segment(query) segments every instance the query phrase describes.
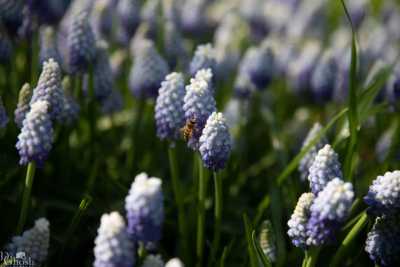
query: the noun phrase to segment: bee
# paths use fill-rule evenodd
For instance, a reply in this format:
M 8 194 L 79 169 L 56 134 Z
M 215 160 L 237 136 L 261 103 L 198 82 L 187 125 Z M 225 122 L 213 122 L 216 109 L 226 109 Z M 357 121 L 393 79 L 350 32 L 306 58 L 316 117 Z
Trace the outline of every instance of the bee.
M 196 124 L 196 120 L 193 118 L 187 121 L 185 126 L 180 129 L 181 135 L 182 133 L 183 138 L 186 142 L 192 137 L 194 129 Z

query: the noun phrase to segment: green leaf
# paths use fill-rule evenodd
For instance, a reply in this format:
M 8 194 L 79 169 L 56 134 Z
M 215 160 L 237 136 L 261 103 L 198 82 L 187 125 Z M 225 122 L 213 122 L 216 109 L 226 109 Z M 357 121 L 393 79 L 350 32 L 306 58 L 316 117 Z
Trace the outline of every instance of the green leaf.
M 260 246 L 256 237 L 255 231 L 253 229 L 252 233 L 252 237 L 253 245 L 258 254 L 259 258 L 260 258 L 262 263 L 264 267 L 272 267 L 271 263 L 268 258 L 265 254 Z
M 243 214 L 243 218 L 245 229 L 245 233 L 247 242 L 247 246 L 250 259 L 250 263 L 251 267 L 258 267 L 258 263 L 257 252 L 253 244 L 251 233 L 252 233 L 252 229 L 251 224 L 247 215 L 245 214 Z

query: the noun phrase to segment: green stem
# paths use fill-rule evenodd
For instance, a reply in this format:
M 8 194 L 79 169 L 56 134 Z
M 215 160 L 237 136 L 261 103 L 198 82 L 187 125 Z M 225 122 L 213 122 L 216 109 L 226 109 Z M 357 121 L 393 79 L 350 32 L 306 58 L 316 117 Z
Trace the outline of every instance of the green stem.
M 214 231 L 214 235 L 212 249 L 212 255 L 210 258 L 210 264 L 214 259 L 219 248 L 221 232 L 222 214 L 223 203 L 222 194 L 222 180 L 219 174 L 215 171 L 213 174 L 214 181 L 215 199 L 215 205 L 214 214 L 215 220 Z
M 364 211 L 358 221 L 353 227 L 342 242 L 332 261 L 330 266 L 332 267 L 339 266 L 340 263 L 343 263 L 342 259 L 346 254 L 352 242 L 356 237 L 361 230 L 366 226 L 368 220 L 368 216 L 366 212 Z
M 304 256 L 302 264 L 302 267 L 306 267 L 308 262 L 309 257 L 307 249 L 306 251 L 305 249 Z
M 203 267 L 203 257 L 204 243 L 205 213 L 205 209 L 206 187 L 206 175 L 205 170 L 202 163 L 202 160 L 198 157 L 199 180 L 198 181 L 198 206 L 197 229 L 197 242 L 196 246 L 197 266 L 199 267 Z
M 307 267 L 314 267 L 316 265 L 320 251 L 320 248 L 315 248 L 311 249 L 306 266 Z
M 177 161 L 176 154 L 176 150 L 171 144 L 168 149 L 169 163 L 170 164 L 171 178 L 176 203 L 178 211 L 178 224 L 180 236 L 182 247 L 184 257 L 187 259 L 188 253 L 187 240 L 186 222 L 183 198 L 181 184 L 179 180 L 178 166 Z
M 19 235 L 22 233 L 24 226 L 25 225 L 29 207 L 31 196 L 32 187 L 35 173 L 35 169 L 36 167 L 35 162 L 29 162 L 27 169 L 25 181 L 24 194 L 23 192 L 22 206 L 21 208 L 19 220 L 17 228 L 17 235 Z
M 274 228 L 276 232 L 277 244 L 278 253 L 277 266 L 283 266 L 286 260 L 286 249 L 285 238 L 283 234 L 282 223 L 282 208 L 281 204 L 282 202 L 279 189 L 275 182 L 273 180 L 270 184 L 271 207 L 272 217 L 272 221 Z

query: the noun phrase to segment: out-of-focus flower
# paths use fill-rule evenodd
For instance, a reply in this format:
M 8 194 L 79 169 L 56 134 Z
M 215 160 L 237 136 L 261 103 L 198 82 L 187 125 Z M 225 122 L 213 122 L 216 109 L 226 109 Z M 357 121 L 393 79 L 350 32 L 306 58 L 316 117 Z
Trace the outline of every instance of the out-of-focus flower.
M 42 100 L 48 102 L 48 110 L 50 117 L 54 120 L 59 120 L 60 115 L 63 109 L 63 101 L 64 93 L 62 88 L 61 79 L 61 72 L 59 64 L 51 58 L 49 60 L 44 62 L 37 86 L 33 91 L 33 93 L 31 101 L 31 105 L 36 102 Z
M 164 267 L 164 263 L 160 255 L 148 255 L 145 259 L 143 263 L 142 267 Z
M 27 259 L 33 260 L 35 266 L 40 266 L 46 261 L 48 254 L 50 237 L 49 222 L 46 218 L 41 218 L 37 220 L 36 219 L 34 227 L 24 232 L 21 236 L 17 236 L 13 237 L 11 243 L 7 245 L 6 249 L 13 257 L 17 257 L 19 252 L 24 252 Z
M 182 261 L 178 258 L 173 258 L 169 260 L 165 265 L 165 267 L 184 267 L 184 265 Z
M 370 206 L 369 211 L 375 214 L 381 215 L 382 214 L 394 214 L 400 212 L 400 171 L 398 170 L 391 172 L 387 172 L 383 175 L 376 178 L 372 183 L 367 194 L 364 198 L 365 202 Z
M 317 144 L 308 151 L 300 161 L 299 166 L 298 168 L 301 176 L 301 180 L 305 180 L 308 176 L 309 174 L 309 170 L 319 150 L 325 146 L 328 142 L 325 136 L 323 136 L 317 143 Z M 317 123 L 316 122 L 310 130 L 302 144 L 302 149 L 308 146 L 310 143 L 322 129 L 322 128 L 321 124 Z
M 0 128 L 5 128 L 9 120 L 9 118 L 8 117 L 4 106 L 3 103 L 1 96 L 0 97 Z
M 337 80 L 338 66 L 336 60 L 330 50 L 326 50 L 328 51 L 324 52 L 316 66 L 313 73 L 311 77 L 311 88 L 315 101 L 322 104 L 327 102 L 331 100 L 335 89 L 335 84 Z
M 271 222 L 267 220 L 263 222 L 261 226 L 261 230 L 259 236 L 259 240 L 260 246 L 262 249 L 264 253 L 270 261 L 271 262 L 275 262 L 276 260 L 276 241 Z
M 94 267 L 131 267 L 135 264 L 134 248 L 134 244 L 129 237 L 123 217 L 117 212 L 113 212 L 111 213 L 102 215 L 100 225 L 97 236 L 95 240 L 94 254 L 95 256 Z
M 147 0 L 144 5 L 141 11 L 140 15 L 141 21 L 147 23 L 147 24 L 149 28 L 150 35 L 152 39 L 155 39 L 157 35 L 158 21 L 158 19 L 160 15 L 160 0 Z
M 123 108 L 123 99 L 122 95 L 119 90 L 115 89 L 114 89 L 108 97 L 103 101 L 102 102 L 101 110 L 103 114 L 111 115 L 112 114 L 122 110 Z
M 394 216 L 387 216 L 377 217 L 375 220 L 374 226 L 368 234 L 365 246 L 365 250 L 369 255 L 372 261 L 377 265 L 385 267 L 394 266 L 400 266 L 400 246 L 399 242 L 400 238 L 400 229 L 398 225 L 400 219 L 398 215 Z
M 120 0 L 117 5 L 117 14 L 120 19 L 121 27 L 119 27 L 119 37 L 120 41 L 124 44 L 128 44 L 131 38 L 134 34 L 139 24 L 140 20 L 140 1 L 136 0 Z
M 208 31 L 210 26 L 206 14 L 207 0 L 188 0 L 183 3 L 181 14 L 181 26 L 184 33 L 189 34 L 194 36 L 198 35 L 202 35 Z
M 161 238 L 161 232 L 164 219 L 164 209 L 163 202 L 162 183 L 161 179 L 154 177 L 150 177 L 145 173 L 141 173 L 136 176 L 134 181 L 131 186 L 129 193 L 125 200 L 125 207 L 127 215 L 128 225 L 128 231 L 132 238 L 131 240 L 140 241 L 146 244 L 150 243 L 151 244 L 157 243 Z
M 180 129 L 184 126 L 185 122 L 185 113 L 183 109 L 185 90 L 184 79 L 182 74 L 174 72 L 166 76 L 166 79 L 161 83 L 161 87 L 157 99 L 155 109 L 155 117 L 157 129 L 157 136 L 161 139 L 165 139 L 174 140 L 179 138 L 180 133 Z
M 119 49 L 112 53 L 110 59 L 111 69 L 114 80 L 116 80 L 120 78 L 124 71 L 124 67 L 126 60 L 128 56 L 126 51 L 122 49 Z
M 257 41 L 265 37 L 269 30 L 266 23 L 266 19 L 264 11 L 264 6 L 267 1 L 259 0 L 250 0 L 246 1 L 241 1 L 240 3 L 239 10 L 242 16 L 248 21 L 253 38 Z
M 310 208 L 315 197 L 313 193 L 303 193 L 298 200 L 297 204 L 293 213 L 288 223 L 289 228 L 288 235 L 292 241 L 295 246 L 305 249 L 306 247 L 306 242 L 308 237 L 307 234 L 307 225 L 310 215 Z
M 321 191 L 322 191 L 329 181 L 336 177 L 342 179 L 343 177 L 340 164 L 337 153 L 333 149 L 330 145 L 326 144 L 323 148 L 319 150 L 309 170 L 309 174 L 308 179 L 310 183 L 310 187 L 312 192 L 316 195 Z
M 49 26 L 45 26 L 40 28 L 40 43 L 39 62 L 41 67 L 43 65 L 45 61 L 47 61 L 51 58 L 52 58 L 58 63 L 62 66 L 62 59 L 57 47 L 56 40 L 56 33 L 53 27 Z
M 307 224 L 307 245 L 312 245 L 317 246 L 322 245 L 335 239 L 336 234 L 341 225 L 348 216 L 354 197 L 353 187 L 351 183 L 346 183 L 338 178 L 334 178 L 327 184 L 323 190 L 319 192 L 310 208 L 311 214 Z
M 96 53 L 96 48 L 95 37 L 89 22 L 89 15 L 88 11 L 82 11 L 77 13 L 73 16 L 69 26 L 67 35 L 68 53 L 67 57 L 69 71 L 74 74 L 81 72 L 86 72 L 95 59 Z
M 19 93 L 18 102 L 16 110 L 14 112 L 14 120 L 17 126 L 20 128 L 22 127 L 22 123 L 25 118 L 26 115 L 29 111 L 30 107 L 29 105 L 32 94 L 32 91 L 29 84 L 25 83 L 22 87 Z
M 135 53 L 136 56 L 135 61 L 131 68 L 129 78 L 129 87 L 133 95 L 139 98 L 153 98 L 157 97 L 160 86 L 165 77 L 168 73 L 168 66 L 164 59 L 160 56 L 156 50 L 152 41 L 148 40 L 142 40 L 138 46 L 137 50 Z
M 91 25 L 94 33 L 96 37 L 96 39 L 100 40 L 105 39 L 109 40 L 112 36 L 113 20 L 113 14 L 115 10 L 113 6 L 112 0 L 101 0 L 99 1 L 94 1 L 93 9 L 91 15 Z
M 0 30 L 0 62 L 1 64 L 5 64 L 9 62 L 11 58 L 13 51 L 12 43 L 11 42 L 8 36 L 4 31 Z
M 69 77 L 68 76 L 63 79 L 62 85 L 64 90 L 63 104 L 63 108 L 62 112 L 60 116 L 59 122 L 66 125 L 70 125 L 71 124 L 78 119 L 79 114 L 80 110 L 80 107 L 75 98 L 72 96 L 71 91 L 71 82 Z
M 31 104 L 30 110 L 23 121 L 23 125 L 20 132 L 16 146 L 19 152 L 21 165 L 25 165 L 34 160 L 40 167 L 44 163 L 51 149 L 53 141 L 53 131 L 51 119 L 48 112 L 48 107 L 49 105 L 47 101 L 40 100 Z
M 249 97 L 254 90 L 256 90 L 256 89 L 255 85 L 251 82 L 250 77 L 246 74 L 242 73 L 238 73 L 238 74 L 235 79 L 234 86 L 234 96 L 240 99 L 245 98 L 245 99 Z
M 228 159 L 231 152 L 231 138 L 228 127 L 226 123 L 225 119 L 222 113 L 213 112 L 208 118 L 199 140 L 199 149 L 204 165 L 209 169 L 216 171 L 223 169 Z
M 22 17 L 23 1 L 21 0 L 10 1 L 8 0 L 0 0 L 0 18 L 10 33 L 16 33 L 18 28 L 20 25 L 22 21 Z
M 190 63 L 190 75 L 193 76 L 200 70 L 210 68 L 214 74 L 215 72 L 216 74 L 216 58 L 215 51 L 211 44 L 207 43 L 209 44 L 205 44 L 197 46 L 197 47 L 191 62 Z
M 186 86 L 186 93 L 184 99 L 184 103 L 183 108 L 185 112 L 185 117 L 187 122 L 192 121 L 194 122 L 194 126 L 191 137 L 188 141 L 188 146 L 194 150 L 197 150 L 199 146 L 199 140 L 200 136 L 208 118 L 212 113 L 216 111 L 216 103 L 213 94 L 210 90 L 209 84 L 203 79 L 198 79 L 192 78 L 189 85 Z
M 174 22 L 168 20 L 164 24 L 164 48 L 166 56 L 170 69 L 174 69 L 179 62 L 184 65 L 187 59 L 187 52 L 184 46 L 183 39 L 179 31 Z

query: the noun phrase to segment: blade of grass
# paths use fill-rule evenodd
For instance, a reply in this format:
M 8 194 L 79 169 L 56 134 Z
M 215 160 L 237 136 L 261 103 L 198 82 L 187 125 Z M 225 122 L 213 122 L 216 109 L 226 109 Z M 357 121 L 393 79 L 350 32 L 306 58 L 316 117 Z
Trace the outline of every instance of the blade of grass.
M 243 218 L 245 229 L 245 233 L 247 242 L 247 246 L 250 259 L 250 266 L 253 267 L 258 267 L 258 262 L 257 253 L 254 246 L 252 239 L 251 234 L 252 233 L 251 226 L 248 216 L 245 214 L 243 214 Z
M 260 246 L 260 245 L 257 240 L 256 235 L 254 230 L 253 229 L 252 236 L 253 245 L 264 267 L 272 267 L 271 263 L 268 258 L 265 254 Z

